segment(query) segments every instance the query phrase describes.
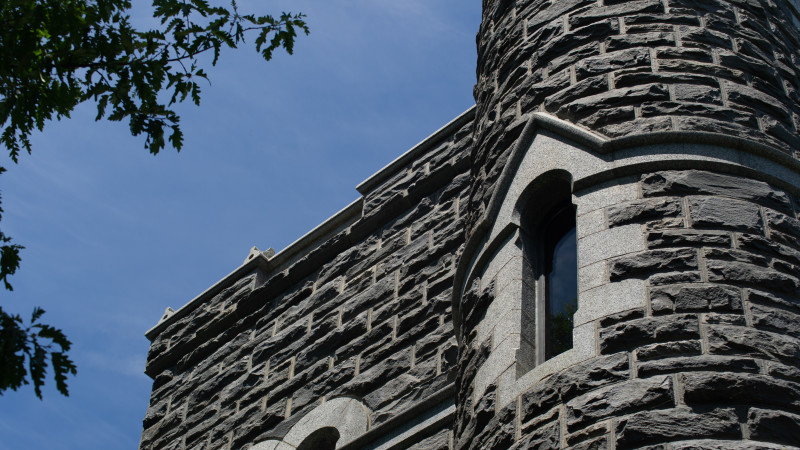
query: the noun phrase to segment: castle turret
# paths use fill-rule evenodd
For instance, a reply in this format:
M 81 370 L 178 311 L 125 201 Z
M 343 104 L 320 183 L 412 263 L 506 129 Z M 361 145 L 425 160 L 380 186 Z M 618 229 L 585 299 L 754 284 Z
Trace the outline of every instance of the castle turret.
M 599 449 L 614 448 L 689 449 L 800 448 L 800 75 L 800 3 L 796 0 L 486 0 L 478 39 L 476 105 L 358 186 L 362 197 L 279 253 L 251 250 L 244 263 L 182 308 L 168 311 L 146 335 L 152 342 L 145 372 L 155 380 L 139 448 L 255 450 L 328 449 Z
M 459 259 L 453 296 L 456 332 L 460 350 L 456 388 L 455 448 L 712 448 L 772 448 L 800 444 L 800 106 L 800 16 L 797 1 L 651 0 L 485 0 L 478 45 L 475 123 L 465 248 Z

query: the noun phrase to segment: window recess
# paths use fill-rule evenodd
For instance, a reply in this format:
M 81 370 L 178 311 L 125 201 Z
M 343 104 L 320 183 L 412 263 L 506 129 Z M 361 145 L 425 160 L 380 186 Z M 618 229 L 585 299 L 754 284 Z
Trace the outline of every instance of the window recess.
M 528 287 L 524 292 L 522 319 L 534 323 L 522 323 L 522 351 L 531 352 L 527 359 L 532 362 L 526 366 L 535 366 L 571 349 L 574 325 L 573 318 L 578 306 L 576 209 L 572 202 L 571 183 L 560 177 L 552 177 L 532 192 L 521 211 L 521 233 L 527 268 L 523 276 Z M 529 370 L 533 367 L 521 367 L 522 371 Z

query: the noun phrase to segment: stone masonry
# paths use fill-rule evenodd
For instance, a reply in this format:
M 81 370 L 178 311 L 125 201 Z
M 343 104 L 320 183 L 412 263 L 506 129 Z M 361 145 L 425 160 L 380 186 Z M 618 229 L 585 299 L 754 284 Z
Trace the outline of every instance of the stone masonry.
M 797 217 L 800 176 L 799 97 L 800 35 L 797 2 L 734 0 L 485 0 L 483 21 L 478 36 L 477 103 L 465 248 L 459 260 L 453 297 L 455 325 L 460 346 L 454 448 L 642 448 L 663 449 L 800 448 L 800 222 Z M 540 181 L 557 175 L 569 180 L 577 217 L 578 309 L 574 316 L 573 349 L 535 365 L 521 349 L 540 347 L 527 329 L 543 326 L 536 317 L 536 261 L 520 243 L 528 233 L 523 218 L 543 213 L 549 191 Z
M 692 131 L 745 137 L 800 159 L 800 77 L 796 69 L 800 64 L 800 21 L 788 0 L 483 0 L 484 14 L 478 38 L 478 79 L 475 88 L 477 111 L 469 225 L 473 225 L 483 213 L 509 151 L 524 127 L 526 114 L 540 110 L 609 137 Z
M 145 371 L 154 381 L 140 449 L 574 449 L 800 449 L 800 0 L 483 0 L 474 106 L 360 185 L 361 198 L 279 253 L 252 251 L 243 265 L 177 311 L 169 311 L 147 335 L 152 343 Z M 575 210 L 577 309 L 572 317 L 572 348 L 544 359 L 543 264 L 534 247 L 535 224 L 546 220 L 555 198 L 567 199 Z
M 140 449 L 239 449 L 272 439 L 281 439 L 311 409 L 336 397 L 358 398 L 369 411 L 369 428 L 395 428 L 400 414 L 415 406 L 412 416 L 441 404 L 418 405 L 439 395 L 452 405 L 452 388 L 457 348 L 452 328 L 451 295 L 456 252 L 463 243 L 463 225 L 472 116 L 469 112 L 361 186 L 363 197 L 316 230 L 271 259 L 260 254 L 147 333 L 152 341 L 146 371 L 154 380 L 150 406 L 146 414 Z M 452 438 L 448 421 L 418 436 L 420 448 L 448 447 Z M 400 426 L 412 420 L 401 417 Z
M 800 444 L 800 270 L 800 221 L 796 218 L 797 198 L 768 184 L 699 170 L 679 170 L 643 174 L 632 184 L 641 196 L 603 208 L 609 230 L 632 225 L 643 229 L 644 244 L 642 250 L 603 261 L 611 284 L 631 279 L 645 280 L 646 296 L 643 306 L 596 319 L 592 325 L 597 337 L 597 356 L 553 374 L 517 395 L 509 404 L 496 404 L 498 386 L 492 384 L 473 407 L 460 400 L 456 448 L 727 448 L 797 448 Z M 466 340 L 459 364 L 467 369 L 459 379 L 460 399 L 472 399 L 469 378 L 490 354 L 491 342 L 476 343 Z M 481 299 L 467 298 L 475 307 L 473 315 L 491 301 L 492 284 Z M 468 316 L 461 327 L 473 329 L 477 320 Z

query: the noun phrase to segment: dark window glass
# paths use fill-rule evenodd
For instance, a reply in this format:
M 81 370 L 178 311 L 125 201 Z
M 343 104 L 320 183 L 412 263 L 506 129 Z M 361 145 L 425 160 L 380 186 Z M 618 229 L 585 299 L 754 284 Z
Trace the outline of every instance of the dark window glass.
M 546 360 L 551 358 L 572 348 L 573 315 L 577 309 L 577 247 L 574 206 L 570 204 L 559 209 L 554 215 L 544 230 L 545 289 L 546 293 L 545 303 L 546 325 L 545 335 L 546 349 Z

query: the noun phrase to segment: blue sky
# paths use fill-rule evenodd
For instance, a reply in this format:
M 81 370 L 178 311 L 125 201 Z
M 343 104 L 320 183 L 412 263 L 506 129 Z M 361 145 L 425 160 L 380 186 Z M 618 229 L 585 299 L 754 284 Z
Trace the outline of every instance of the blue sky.
M 63 329 L 71 339 L 79 376 L 70 379 L 70 398 L 58 396 L 49 377 L 42 402 L 29 387 L 0 396 L 0 449 L 136 449 L 150 392 L 150 379 L 142 373 L 149 344 L 143 333 L 154 325 L 167 306 L 178 308 L 240 265 L 252 247 L 281 249 L 357 198 L 356 185 L 473 104 L 472 90 L 475 80 L 475 38 L 480 18 L 480 2 L 459 0 L 311 0 L 258 2 L 239 1 L 241 10 L 258 12 L 301 11 L 307 14 L 313 34 L 299 39 L 293 57 L 280 54 L 266 64 L 250 47 L 224 54 L 218 66 L 209 70 L 212 84 L 205 88 L 201 107 L 180 107 L 186 140 L 181 154 L 169 149 L 154 158 L 143 148 L 143 139 L 130 136 L 126 125 L 95 121 L 91 104 L 75 111 L 71 119 L 49 124 L 33 141 L 34 151 L 15 164 L 3 159 L 8 172 L 0 177 L 4 213 L 2 230 L 25 247 L 21 270 L 13 277 L 14 293 L 0 291 L 2 308 L 27 316 L 37 304 L 47 310 L 45 321 Z M 147 2 L 137 0 L 136 20 L 147 23 Z

